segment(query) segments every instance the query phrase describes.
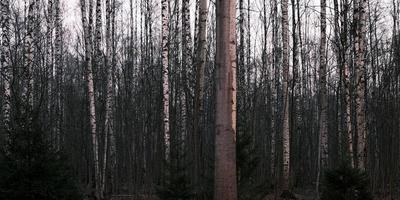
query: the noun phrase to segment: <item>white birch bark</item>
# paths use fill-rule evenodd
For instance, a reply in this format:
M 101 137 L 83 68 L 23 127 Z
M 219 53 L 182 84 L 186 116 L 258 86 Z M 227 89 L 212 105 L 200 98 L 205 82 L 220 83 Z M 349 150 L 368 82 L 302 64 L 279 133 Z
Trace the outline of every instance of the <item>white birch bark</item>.
M 165 154 L 165 159 L 168 163 L 170 154 L 170 141 L 169 120 L 169 72 L 168 68 L 169 62 L 168 58 L 169 48 L 169 44 L 168 40 L 169 36 L 169 0 L 161 0 L 162 28 L 162 67 L 163 101 L 163 124 L 164 132 Z
M 356 12 L 358 17 L 357 22 L 355 44 L 356 58 L 355 62 L 356 68 L 356 108 L 357 134 L 358 138 L 357 143 L 357 168 L 364 170 L 366 169 L 366 113 L 365 93 L 366 89 L 365 64 L 365 59 L 364 54 L 366 47 L 365 43 L 366 39 L 366 24 L 367 0 L 359 0 L 354 4 L 358 4 L 354 7 L 356 15 Z
M 6 140 L 8 140 L 8 133 L 11 128 L 11 87 L 12 71 L 10 57 L 11 56 L 10 47 L 10 2 L 9 0 L 2 0 L 0 3 L 1 8 L 0 12 L 2 16 L 1 21 L 2 22 L 1 27 L 2 30 L 0 52 L 0 60 L 4 73 L 4 78 L 3 76 L 4 84 L 4 100 L 2 107 L 3 111 L 3 115 L 4 129 L 7 133 Z
M 327 113 L 328 105 L 327 100 L 326 77 L 327 69 L 326 62 L 327 64 L 326 57 L 326 0 L 321 0 L 320 3 L 321 9 L 321 13 L 320 15 L 321 19 L 320 23 L 321 23 L 320 53 L 320 57 L 319 80 L 319 133 L 318 166 L 318 172 L 316 184 L 316 191 L 319 195 L 319 187 L 321 174 L 328 166 L 328 138 L 327 117 Z
M 107 73 L 106 101 L 105 109 L 104 134 L 105 132 L 104 139 L 104 147 L 103 158 L 102 173 L 101 193 L 104 197 L 106 191 L 107 177 L 106 169 L 109 167 L 111 176 L 114 172 L 115 164 L 114 160 L 110 160 L 110 165 L 108 165 L 108 155 L 110 155 L 110 158 L 113 159 L 115 158 L 114 153 L 115 155 L 115 141 L 113 144 L 110 138 L 114 138 L 113 125 L 113 102 L 112 100 L 114 95 L 113 91 L 113 77 L 112 56 L 113 58 L 112 51 L 112 39 L 111 24 L 112 12 L 113 12 L 110 0 L 106 0 L 106 52 L 105 65 Z M 109 142 L 109 137 L 110 139 L 110 145 Z M 114 180 L 110 180 L 111 182 Z
M 32 75 L 33 73 L 33 68 L 34 50 L 33 39 L 35 20 L 35 10 L 36 0 L 30 0 L 28 8 L 28 12 L 26 26 L 27 26 L 26 30 L 26 34 L 24 46 L 24 60 L 23 77 L 23 81 L 27 82 L 23 86 L 21 97 L 22 104 L 24 107 L 22 108 L 23 114 L 27 115 L 28 119 L 28 124 L 32 123 L 31 122 L 31 114 L 30 112 L 33 107 L 33 84 L 34 84 Z
M 86 8 L 86 0 L 81 0 L 81 5 L 82 23 L 84 28 L 85 48 L 85 62 L 87 74 L 88 99 L 89 103 L 89 112 L 90 128 L 92 140 L 93 156 L 94 172 L 94 176 L 95 195 L 98 200 L 100 195 L 99 193 L 100 177 L 99 167 L 98 144 L 97 134 L 96 127 L 96 119 L 94 91 L 94 87 L 92 65 L 92 32 L 92 26 L 93 18 L 92 14 L 93 6 L 93 0 L 90 0 L 89 5 L 89 21 L 87 21 Z
M 288 32 L 289 34 L 288 10 L 288 0 L 282 0 L 281 8 L 282 12 L 282 28 L 283 50 L 283 96 L 284 100 L 283 115 L 283 156 L 283 182 L 282 189 L 285 191 L 289 191 L 290 162 L 290 139 L 289 118 L 290 120 L 289 113 L 289 92 L 288 88 L 289 84 L 289 37 Z

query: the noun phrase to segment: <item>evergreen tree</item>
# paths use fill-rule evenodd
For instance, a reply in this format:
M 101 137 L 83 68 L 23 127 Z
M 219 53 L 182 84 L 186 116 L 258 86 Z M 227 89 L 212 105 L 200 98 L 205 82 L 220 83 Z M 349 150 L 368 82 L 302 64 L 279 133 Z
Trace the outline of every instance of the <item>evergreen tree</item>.
M 68 165 L 68 159 L 62 152 L 58 152 L 45 140 L 44 133 L 36 126 L 30 128 L 21 124 L 14 128 L 10 133 L 10 139 L 8 143 L 7 148 L 3 149 L 0 155 L 0 199 L 7 200 L 78 200 L 82 198 L 74 179 L 74 176 L 71 169 Z
M 369 179 L 367 173 L 359 169 L 353 168 L 343 164 L 343 165 L 336 169 L 327 171 L 325 174 L 323 189 L 323 194 L 322 192 L 321 200 L 372 200 L 371 194 L 368 191 Z

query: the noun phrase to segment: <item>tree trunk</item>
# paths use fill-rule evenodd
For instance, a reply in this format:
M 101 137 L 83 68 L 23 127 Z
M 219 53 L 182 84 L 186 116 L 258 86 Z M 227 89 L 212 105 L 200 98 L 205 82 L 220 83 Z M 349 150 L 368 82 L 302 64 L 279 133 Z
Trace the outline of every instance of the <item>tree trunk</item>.
M 327 117 L 328 105 L 327 98 L 326 77 L 327 69 L 326 62 L 327 64 L 326 57 L 326 0 L 320 0 L 321 6 L 321 28 L 320 51 L 320 57 L 319 80 L 319 147 L 318 151 L 319 159 L 318 166 L 319 164 L 317 179 L 316 185 L 317 183 L 316 191 L 319 195 L 319 187 L 321 174 L 328 166 L 328 136 Z
M 169 34 L 169 0 L 162 0 L 161 5 L 162 3 L 162 60 L 162 70 L 163 92 L 163 122 L 164 132 L 165 154 L 165 159 L 168 163 L 170 154 L 170 142 L 169 119 L 169 71 L 168 67 L 169 63 L 168 57 L 169 49 L 169 40 L 168 42 Z
M 108 156 L 109 154 L 111 159 L 115 159 L 115 156 L 111 155 L 115 153 L 115 143 L 109 145 L 109 140 L 107 139 L 114 137 L 113 112 L 113 101 L 114 95 L 113 82 L 112 49 L 112 36 L 111 23 L 113 9 L 110 0 L 106 0 L 106 52 L 105 65 L 107 73 L 106 101 L 105 106 L 104 132 L 104 139 L 103 160 L 102 173 L 101 194 L 104 196 L 106 193 L 107 175 L 106 171 L 109 166 L 109 171 L 111 176 L 113 177 L 115 165 L 115 160 L 112 160 L 108 166 Z M 113 183 L 113 180 L 111 178 L 110 183 Z
M 62 137 L 61 135 L 62 125 L 62 120 L 63 116 L 62 111 L 62 76 L 63 72 L 62 51 L 62 27 L 61 16 L 60 0 L 55 0 L 54 4 L 55 8 L 55 17 L 54 21 L 55 25 L 55 53 L 56 75 L 56 85 L 57 89 L 56 92 L 57 96 L 56 103 L 57 107 L 56 108 L 57 112 L 56 121 L 56 149 L 60 149 Z
M 283 133 L 282 137 L 283 141 L 283 180 L 282 187 L 283 191 L 289 191 L 290 162 L 290 139 L 289 118 L 290 120 L 289 113 L 289 92 L 288 88 L 289 84 L 289 37 L 288 32 L 289 34 L 288 10 L 288 0 L 282 0 L 282 28 L 283 50 L 283 96 L 284 100 L 283 115 Z
M 351 108 L 351 93 L 350 68 L 348 63 L 350 51 L 350 49 L 348 46 L 348 26 L 347 22 L 348 18 L 349 5 L 348 0 L 344 0 L 342 7 L 342 11 L 341 22 L 343 27 L 341 34 L 341 42 L 343 47 L 342 54 L 343 59 L 341 64 L 342 66 L 343 86 L 345 87 L 343 88 L 345 107 L 345 114 L 346 134 L 345 138 L 347 147 L 346 148 L 346 156 L 349 161 L 351 166 L 354 167 L 353 143 L 352 121 Z
M 356 53 L 355 57 L 356 73 L 356 108 L 357 134 L 358 138 L 357 143 L 357 166 L 359 169 L 366 170 L 366 114 L 365 93 L 366 89 L 365 64 L 365 56 L 364 54 L 366 47 L 365 43 L 366 39 L 366 14 L 367 10 L 366 8 L 367 4 L 367 0 L 359 0 L 354 4 L 358 5 L 354 8 L 355 16 L 358 16 L 356 29 L 355 48 Z
M 2 110 L 3 108 L 3 115 L 4 129 L 6 133 L 5 137 L 7 142 L 8 138 L 8 135 L 11 129 L 11 89 L 12 69 L 11 62 L 10 57 L 11 59 L 10 44 L 10 20 L 11 16 L 10 11 L 10 4 L 9 0 L 4 0 L 0 2 L 1 9 L 0 11 L 2 16 L 1 19 L 2 23 L 1 25 L 2 33 L 2 37 L 1 41 L 2 41 L 0 48 L 1 52 L 1 56 L 0 60 L 2 68 L 4 72 L 4 96 Z
M 23 82 L 25 81 L 27 83 L 22 85 L 23 89 L 22 90 L 21 98 L 21 102 L 24 107 L 22 107 L 23 114 L 25 114 L 27 118 L 27 123 L 30 124 L 32 119 L 31 112 L 33 108 L 33 84 L 34 86 L 33 77 L 34 51 L 34 37 L 33 39 L 35 20 L 35 10 L 36 12 L 35 6 L 38 0 L 32 0 L 29 4 L 27 20 L 27 27 L 25 40 L 24 49 L 25 50 L 24 55 Z
M 93 179 L 96 199 L 99 199 L 100 195 L 99 193 L 100 177 L 99 166 L 98 145 L 98 141 L 96 129 L 96 119 L 95 102 L 94 91 L 93 72 L 92 65 L 93 67 L 92 58 L 92 31 L 93 15 L 92 17 L 93 9 L 93 0 L 89 1 L 89 19 L 87 23 L 86 6 L 86 0 L 81 0 L 81 7 L 82 21 L 84 33 L 85 43 L 85 61 L 87 81 L 88 92 L 89 110 L 89 114 L 90 128 L 92 140 L 93 156 L 94 172 Z
M 235 29 L 236 25 L 236 2 L 233 0 L 217 0 L 216 5 L 216 15 L 217 19 L 216 32 L 217 45 L 216 60 L 217 71 L 216 92 L 216 125 L 215 148 L 215 182 L 214 199 L 223 200 L 237 200 L 236 161 L 236 87 L 236 33 Z
M 204 88 L 205 70 L 207 59 L 207 31 L 208 9 L 208 0 L 199 0 L 199 24 L 197 40 L 198 38 L 198 45 L 196 55 L 196 60 L 195 64 L 196 68 L 196 78 L 195 99 L 194 104 L 193 127 L 193 143 L 192 145 L 193 149 L 194 167 L 195 179 L 194 183 L 196 186 L 199 185 L 199 179 L 201 175 L 200 171 L 201 155 L 201 150 L 200 152 L 201 144 L 201 136 L 202 132 L 201 121 L 203 113 Z

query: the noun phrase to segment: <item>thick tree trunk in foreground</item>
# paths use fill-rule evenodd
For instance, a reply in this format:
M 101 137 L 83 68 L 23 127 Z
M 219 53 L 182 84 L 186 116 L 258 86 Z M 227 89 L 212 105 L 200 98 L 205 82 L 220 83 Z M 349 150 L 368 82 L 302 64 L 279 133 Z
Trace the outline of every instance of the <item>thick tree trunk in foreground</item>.
M 289 34 L 288 10 L 288 0 L 282 0 L 282 28 L 283 50 L 283 96 L 284 100 L 283 115 L 283 156 L 283 180 L 282 187 L 283 191 L 289 191 L 290 163 L 290 139 L 289 118 L 290 120 L 289 113 L 289 92 L 288 88 L 289 84 L 289 37 L 288 32 Z
M 216 5 L 216 15 L 217 19 L 216 32 L 217 47 L 216 60 L 217 73 L 216 92 L 216 126 L 215 149 L 215 182 L 214 199 L 223 200 L 237 200 L 236 161 L 236 76 L 236 33 L 235 29 L 236 25 L 236 2 L 233 0 L 217 0 Z
M 357 134 L 358 138 L 357 143 L 357 166 L 359 169 L 366 170 L 366 112 L 365 93 L 366 89 L 365 64 L 365 59 L 364 54 L 366 47 L 365 43 L 366 39 L 366 12 L 367 0 L 359 0 L 355 3 L 358 4 L 355 8 L 355 15 L 358 15 L 356 30 L 355 46 L 356 54 L 356 58 L 355 62 L 356 68 L 356 106 Z

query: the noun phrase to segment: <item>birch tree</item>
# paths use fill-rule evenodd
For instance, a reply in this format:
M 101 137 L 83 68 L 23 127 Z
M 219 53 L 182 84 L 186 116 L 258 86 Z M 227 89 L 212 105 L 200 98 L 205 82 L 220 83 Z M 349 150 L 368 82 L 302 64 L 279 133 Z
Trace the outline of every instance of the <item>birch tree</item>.
M 95 195 L 97 199 L 99 199 L 100 177 L 99 165 L 98 146 L 98 141 L 96 127 L 96 117 L 95 104 L 93 75 L 93 71 L 92 66 L 93 66 L 92 59 L 92 33 L 93 15 L 92 17 L 93 9 L 93 0 L 89 0 L 89 10 L 88 19 L 86 13 L 87 9 L 85 0 L 80 0 L 81 8 L 82 22 L 84 34 L 85 52 L 85 61 L 86 73 L 87 85 L 88 89 L 87 91 L 89 107 L 89 113 L 90 129 L 92 140 L 93 156 L 94 172 L 93 179 L 95 190 Z
M 24 47 L 24 61 L 23 74 L 23 78 L 22 82 L 25 82 L 25 84 L 22 84 L 21 105 L 23 105 L 22 111 L 27 117 L 27 123 L 30 124 L 31 122 L 31 112 L 33 108 L 33 87 L 34 83 L 33 78 L 34 51 L 34 37 L 33 39 L 34 32 L 35 18 L 36 14 L 35 11 L 37 0 L 31 0 L 29 2 L 27 20 L 26 24 L 27 24 L 25 40 Z
M 357 21 L 355 40 L 355 60 L 356 74 L 355 72 L 356 80 L 356 103 L 357 137 L 357 166 L 359 169 L 366 170 L 366 127 L 366 108 L 365 95 L 366 79 L 365 75 L 366 71 L 365 62 L 365 55 L 364 55 L 366 47 L 365 43 L 366 39 L 366 24 L 367 0 L 359 0 L 355 2 L 354 13 Z
M 342 26 L 341 37 L 341 43 L 343 47 L 342 56 L 343 57 L 341 65 L 342 65 L 343 87 L 344 100 L 345 104 L 345 109 L 344 116 L 345 114 L 346 133 L 345 137 L 346 145 L 346 157 L 348 157 L 351 166 L 354 167 L 353 143 L 352 118 L 351 110 L 352 112 L 351 103 L 351 88 L 350 71 L 349 60 L 350 50 L 348 42 L 348 22 L 347 24 L 348 19 L 349 5 L 348 0 L 344 0 L 342 6 L 341 22 Z
M 236 139 L 236 35 L 235 31 L 236 23 L 236 2 L 233 0 L 217 0 L 216 3 L 216 44 L 216 65 L 217 69 L 216 82 L 216 105 L 215 160 L 215 182 L 214 199 L 225 200 L 237 200 L 236 162 L 236 151 L 235 147 Z
M 193 126 L 193 145 L 192 143 L 194 158 L 194 168 L 195 178 L 194 184 L 198 186 L 198 180 L 201 175 L 199 166 L 201 162 L 200 148 L 202 143 L 201 138 L 202 131 L 201 120 L 204 112 L 203 103 L 204 99 L 205 71 L 207 60 L 207 32 L 208 10 L 208 0 L 199 0 L 199 26 L 197 34 L 198 34 L 197 39 L 198 39 L 196 56 L 195 57 L 196 76 L 195 97 L 194 103 Z
M 327 100 L 326 77 L 327 69 L 326 62 L 326 0 L 320 0 L 321 14 L 321 31 L 320 48 L 319 52 L 320 56 L 319 79 L 319 148 L 318 150 L 319 160 L 318 164 L 319 166 L 317 178 L 317 188 L 316 192 L 319 193 L 319 187 L 321 174 L 328 166 L 328 138 L 327 115 L 328 105 Z
M 283 70 L 282 74 L 283 80 L 283 86 L 282 86 L 284 102 L 283 113 L 283 132 L 282 136 L 283 142 L 283 152 L 282 156 L 283 160 L 283 181 L 282 186 L 283 191 L 289 191 L 290 162 L 290 143 L 289 114 L 289 56 L 289 36 L 288 7 L 288 0 L 282 0 L 281 8 L 282 12 L 282 29 L 283 51 Z
M 116 159 L 115 155 L 116 153 L 113 119 L 113 100 L 114 96 L 113 79 L 113 64 L 112 60 L 113 56 L 112 53 L 113 49 L 112 40 L 112 29 L 111 31 L 113 10 L 111 0 L 106 0 L 106 52 L 105 65 L 107 73 L 106 96 L 105 110 L 104 127 L 104 140 L 102 173 L 101 193 L 104 197 L 106 191 L 107 177 L 106 169 L 108 168 L 110 172 L 111 177 L 110 182 L 113 183 L 113 179 L 115 171 L 116 163 Z M 110 144 L 108 143 L 110 138 Z M 110 158 L 110 160 L 107 159 Z
M 55 29 L 55 53 L 56 75 L 56 97 L 57 95 L 56 102 L 56 108 L 57 112 L 56 121 L 56 140 L 55 144 L 57 149 L 60 149 L 61 143 L 61 138 L 62 120 L 63 116 L 62 111 L 63 111 L 62 104 L 62 80 L 63 72 L 62 49 L 62 30 L 61 13 L 61 9 L 60 0 L 56 0 L 54 1 L 55 11 L 54 21 Z
M 162 73 L 163 95 L 163 124 L 164 132 L 165 154 L 165 160 L 168 161 L 170 154 L 170 145 L 169 114 L 169 68 L 168 70 L 169 62 L 168 58 L 169 48 L 169 44 L 168 40 L 169 36 L 169 0 L 161 0 L 162 18 Z
M 1 51 L 0 57 L 1 65 L 4 71 L 4 77 L 3 75 L 4 85 L 4 99 L 2 108 L 3 110 L 3 114 L 4 130 L 8 133 L 11 129 L 11 90 L 12 68 L 10 59 L 11 55 L 10 48 L 10 20 L 11 16 L 10 9 L 10 0 L 4 0 L 0 2 L 1 9 L 1 28 L 2 32 L 1 39 L 2 42 L 0 47 Z

